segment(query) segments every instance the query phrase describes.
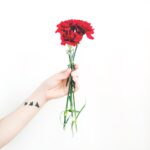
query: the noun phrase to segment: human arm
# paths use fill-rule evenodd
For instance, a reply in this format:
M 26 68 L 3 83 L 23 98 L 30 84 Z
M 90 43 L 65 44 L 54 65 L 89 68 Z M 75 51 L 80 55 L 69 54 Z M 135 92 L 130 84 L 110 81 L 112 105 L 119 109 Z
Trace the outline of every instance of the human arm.
M 56 74 L 50 77 L 43 82 L 42 83 L 29 97 L 27 97 L 26 101 L 13 112 L 9 114 L 0 120 L 0 148 L 7 144 L 10 141 L 25 127 L 40 110 L 48 101 L 62 97 L 66 95 L 68 91 L 68 86 L 66 86 L 66 83 L 67 79 L 70 75 L 71 74 L 75 83 L 75 86 L 76 90 L 77 90 L 79 86 L 78 83 L 78 77 L 77 73 L 78 67 L 76 64 L 75 68 L 75 72 L 74 70 L 72 73 L 70 69 L 67 69 Z M 37 106 L 35 105 L 38 104 Z M 26 102 L 26 106 L 25 104 Z

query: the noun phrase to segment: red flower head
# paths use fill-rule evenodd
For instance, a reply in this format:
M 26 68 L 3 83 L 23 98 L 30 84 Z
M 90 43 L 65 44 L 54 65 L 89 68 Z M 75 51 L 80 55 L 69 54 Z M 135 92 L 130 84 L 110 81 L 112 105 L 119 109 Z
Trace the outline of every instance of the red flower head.
M 79 20 L 74 20 L 73 19 L 69 20 L 63 21 L 57 25 L 57 28 L 56 33 L 58 33 L 59 31 L 61 38 L 61 44 L 63 45 L 67 44 L 69 45 L 76 46 L 81 41 L 84 34 L 86 34 L 86 36 L 90 39 L 94 39 L 92 35 L 94 33 L 94 29 L 92 28 L 91 24 L 85 21 Z

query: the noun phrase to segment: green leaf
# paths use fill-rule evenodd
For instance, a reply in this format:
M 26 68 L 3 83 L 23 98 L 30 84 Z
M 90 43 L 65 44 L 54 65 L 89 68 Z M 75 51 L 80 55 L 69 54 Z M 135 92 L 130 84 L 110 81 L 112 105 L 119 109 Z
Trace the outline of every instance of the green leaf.
M 78 113 L 76 117 L 76 120 L 78 118 L 81 112 L 82 112 L 86 105 L 86 103 L 85 103 Z

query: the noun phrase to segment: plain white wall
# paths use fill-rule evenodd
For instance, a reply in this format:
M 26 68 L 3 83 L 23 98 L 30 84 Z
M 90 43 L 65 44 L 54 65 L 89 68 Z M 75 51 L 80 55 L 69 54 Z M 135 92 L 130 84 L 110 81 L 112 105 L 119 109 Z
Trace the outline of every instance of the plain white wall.
M 73 1 L 67 0 L 9 0 L 1 0 L 0 3 L 0 117 L 4 116 L 20 105 L 43 80 L 59 70 L 66 68 L 67 62 L 66 48 L 60 45 L 59 35 L 54 33 L 56 29 L 56 25 L 62 20 L 73 18 L 82 19 L 91 22 L 95 29 L 95 40 L 91 41 L 84 38 L 79 48 L 76 61 L 80 66 L 80 79 L 81 87 L 77 94 L 77 100 L 80 108 L 86 97 L 87 103 L 86 108 L 81 115 L 78 122 L 79 130 L 77 134 L 73 139 L 68 132 L 63 132 L 59 119 L 60 112 L 64 109 L 65 102 L 65 98 L 48 103 L 40 112 L 13 141 L 6 146 L 3 150 L 27 150 L 42 150 L 40 149 L 48 150 L 52 149 L 57 150 L 64 149 L 81 150 L 85 149 L 92 150 L 149 150 L 150 148 L 150 87 L 150 5 L 150 0 L 128 0 L 124 1 L 116 0 L 91 0 L 77 0 Z

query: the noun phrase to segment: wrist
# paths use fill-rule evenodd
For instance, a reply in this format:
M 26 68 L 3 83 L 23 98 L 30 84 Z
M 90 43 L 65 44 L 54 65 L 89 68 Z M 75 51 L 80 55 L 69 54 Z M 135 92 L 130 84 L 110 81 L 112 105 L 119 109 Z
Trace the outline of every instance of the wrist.
M 46 100 L 45 96 L 41 94 L 34 94 L 34 93 L 30 95 L 26 100 L 26 102 L 29 102 L 38 103 L 41 108 L 44 104 L 46 104 L 47 101 Z

